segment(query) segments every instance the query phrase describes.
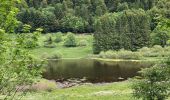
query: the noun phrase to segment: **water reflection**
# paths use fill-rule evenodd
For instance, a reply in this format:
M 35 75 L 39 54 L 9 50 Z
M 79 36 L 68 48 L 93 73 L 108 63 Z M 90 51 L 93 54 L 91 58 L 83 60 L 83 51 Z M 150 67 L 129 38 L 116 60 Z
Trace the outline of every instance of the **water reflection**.
M 43 73 L 44 78 L 52 80 L 64 80 L 72 78 L 76 78 L 81 79 L 86 77 L 87 81 L 95 83 L 100 82 L 114 82 L 122 80 L 127 80 L 125 79 L 131 78 L 137 75 L 138 75 L 138 71 L 142 69 L 140 68 L 150 67 L 152 64 L 148 62 L 143 62 L 125 61 L 120 61 L 108 62 L 95 60 L 89 59 L 67 59 L 63 60 L 49 61 L 48 65 L 46 68 L 46 72 Z

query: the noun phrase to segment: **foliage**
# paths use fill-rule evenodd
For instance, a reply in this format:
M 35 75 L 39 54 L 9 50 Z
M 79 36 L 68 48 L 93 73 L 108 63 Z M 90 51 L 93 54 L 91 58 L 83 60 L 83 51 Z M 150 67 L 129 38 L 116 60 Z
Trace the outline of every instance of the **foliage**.
M 24 25 L 23 26 L 22 32 L 25 33 L 30 33 L 31 27 L 32 26 L 26 24 Z
M 25 34 L 21 34 L 26 38 L 27 38 L 24 42 L 25 46 L 23 47 L 31 49 L 35 48 L 39 45 L 38 42 L 40 36 L 43 30 L 41 28 L 37 28 L 39 29 L 36 29 L 36 31 L 32 33 Z
M 166 46 L 168 41 L 170 38 L 170 30 L 169 32 L 170 28 L 170 19 L 164 18 L 160 17 L 162 18 L 157 18 L 160 20 L 156 28 L 155 29 L 153 34 L 152 35 L 153 45 L 161 45 L 162 47 Z
M 80 46 L 87 46 L 88 44 L 89 43 L 85 40 L 80 40 L 78 44 Z
M 100 58 L 113 59 L 118 59 L 118 58 L 117 55 L 118 57 L 117 52 L 112 51 L 108 51 L 104 52 L 102 51 L 99 55 Z
M 144 47 L 133 52 L 131 51 L 129 51 L 122 49 L 118 51 L 115 51 L 111 50 L 104 52 L 105 51 L 99 52 L 101 53 L 97 56 L 100 58 L 111 59 L 130 59 L 137 60 L 144 59 L 150 57 L 163 57 L 167 58 L 170 54 L 170 47 L 164 47 L 164 48 L 158 45 L 153 46 L 152 48 Z
M 64 46 L 69 47 L 76 47 L 77 46 L 76 39 L 74 34 L 70 32 L 67 33 L 67 38 L 65 39 Z
M 18 22 L 16 18 L 16 14 L 18 13 L 18 8 L 16 8 L 16 4 L 20 2 L 20 0 L 12 0 L 8 1 L 4 0 L 0 0 L 1 4 L 0 9 L 1 14 L 0 15 L 0 28 L 4 30 L 5 30 L 5 32 L 13 33 L 15 28 L 16 28 L 19 22 Z
M 138 99 L 140 98 L 148 100 L 165 100 L 169 95 L 169 91 L 170 87 L 169 85 L 170 79 L 169 75 L 170 77 L 170 66 L 168 62 L 170 61 L 167 61 L 162 64 L 158 64 L 150 68 L 145 69 L 141 71 L 141 75 L 142 79 L 138 79 L 134 80 L 134 83 L 132 87 L 134 95 L 134 97 L 138 98 Z
M 0 91 L 1 95 L 3 93 L 7 95 L 5 98 L 8 99 L 13 99 L 15 96 L 18 89 L 16 86 L 23 85 L 29 85 L 35 82 L 38 77 L 39 79 L 41 75 L 40 75 L 42 67 L 41 68 L 42 64 L 38 64 L 37 60 L 33 57 L 27 49 L 25 49 L 25 45 L 24 42 L 27 38 L 22 34 L 18 34 L 18 35 L 14 41 L 15 41 L 15 45 L 14 46 L 13 42 L 7 41 L 10 40 L 10 39 L 6 37 L 2 37 L 1 42 L 1 46 L 4 47 L 0 49 L 4 51 L 1 52 L 2 57 L 1 60 L 2 60 L 0 70 L 1 72 L 0 77 Z M 6 33 L 1 33 L 4 34 Z
M 60 32 L 56 33 L 56 35 L 55 42 L 58 43 L 62 41 L 63 39 L 62 38 L 63 34 Z
M 130 59 L 134 60 L 138 60 L 142 58 L 142 56 L 139 52 L 125 51 L 127 50 L 114 51 L 108 50 L 110 51 L 103 52 L 102 51 L 99 55 L 100 58 L 113 59 L 128 59 L 126 60 Z
M 44 47 L 49 48 L 55 48 L 56 46 L 53 41 L 52 36 L 51 35 L 46 38 L 48 39 L 44 41 Z
M 150 42 L 150 27 L 148 17 L 144 10 L 126 10 L 122 13 L 112 13 L 106 14 L 100 17 L 96 20 L 95 27 L 96 33 L 95 31 L 94 38 L 94 53 L 99 53 L 100 51 L 115 50 L 119 50 L 123 48 L 125 49 L 134 51 L 145 46 L 149 46 Z
M 6 95 L 6 97 L 2 99 L 15 99 L 16 91 L 17 93 L 18 89 L 17 86 L 24 85 L 30 85 L 35 82 L 37 78 L 41 77 L 41 74 L 42 64 L 37 61 L 30 53 L 28 49 L 25 49 L 25 41 L 27 41 L 27 38 L 22 34 L 17 34 L 17 37 L 13 38 L 10 38 L 8 33 L 5 32 L 14 32 L 14 28 L 16 27 L 18 20 L 17 22 L 16 15 L 18 10 L 15 5 L 19 3 L 19 0 L 0 0 L 1 4 L 0 9 L 1 13 L 0 18 L 0 43 L 0 94 L 2 94 Z
M 46 58 L 49 59 L 61 59 L 62 58 L 62 54 L 59 52 L 55 52 L 57 53 L 53 53 L 52 56 Z
M 88 23 L 83 19 L 81 17 L 77 17 L 70 14 L 61 19 L 61 25 L 71 31 L 78 32 L 83 32 Z
M 160 15 L 166 18 L 170 18 L 170 9 L 169 11 L 170 5 L 169 0 L 36 0 L 38 1 L 32 0 L 22 0 L 23 3 L 22 6 L 19 6 L 20 10 L 21 10 L 18 15 L 18 19 L 24 24 L 29 24 L 34 28 L 42 27 L 44 30 L 44 32 L 59 32 L 57 31 L 66 32 L 70 32 L 68 31 L 80 33 L 81 32 L 86 32 L 86 33 L 90 32 L 94 32 L 93 23 L 94 25 L 94 19 L 107 13 L 117 12 L 121 12 L 125 10 L 132 9 L 137 9 L 135 10 L 141 9 L 145 10 L 150 17 L 151 21 L 150 24 L 153 31 L 156 26 L 157 26 L 157 22 L 154 18 L 155 16 Z M 73 18 L 76 24 L 76 25 L 72 24 L 68 24 L 70 19 L 71 23 L 73 23 L 73 22 Z M 84 21 L 86 23 L 83 25 Z M 64 25 L 60 23 L 65 23 Z M 66 25 L 70 25 L 69 27 Z M 71 19 L 67 18 L 70 17 Z

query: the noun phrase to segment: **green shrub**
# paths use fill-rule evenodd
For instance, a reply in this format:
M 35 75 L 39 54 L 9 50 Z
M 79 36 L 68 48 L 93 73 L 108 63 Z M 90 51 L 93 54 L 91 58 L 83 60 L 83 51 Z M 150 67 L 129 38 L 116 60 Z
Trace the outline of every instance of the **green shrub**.
M 73 33 L 69 32 L 67 34 L 66 40 L 65 38 L 64 46 L 69 47 L 76 47 L 77 46 L 76 41 L 75 35 Z
M 35 42 L 31 40 L 33 39 L 27 39 L 29 40 L 25 41 L 25 48 L 34 48 L 38 45 L 34 43 Z
M 58 43 L 62 41 L 62 34 L 63 33 L 60 32 L 56 33 L 56 35 L 55 42 Z
M 50 54 L 49 54 L 45 52 L 41 57 L 43 59 L 61 59 L 62 58 L 62 54 L 59 52 L 54 53 Z
M 145 69 L 141 71 L 141 79 L 137 79 L 133 80 L 133 84 L 132 86 L 133 92 L 133 96 L 137 98 L 137 99 L 148 100 L 163 100 L 167 99 L 168 95 L 169 97 L 169 93 L 170 85 L 169 87 L 170 81 L 170 69 L 169 64 L 170 64 L 168 60 L 167 62 L 166 62 L 162 64 L 158 64 L 153 67 Z
M 116 52 L 109 50 L 110 51 L 102 52 L 100 53 L 99 56 L 101 58 L 113 59 L 117 59 L 117 52 Z
M 162 46 L 156 45 L 155 46 L 151 48 L 143 47 L 143 48 L 138 50 L 138 52 L 139 52 L 145 57 L 160 57 L 165 55 L 164 48 L 160 47 Z
M 22 32 L 25 33 L 30 33 L 30 31 L 32 27 L 30 25 L 26 24 L 24 24 L 23 27 Z
M 163 56 L 164 50 L 161 46 L 157 45 L 155 45 L 155 47 L 154 45 L 152 49 L 151 47 L 151 51 L 149 55 L 151 57 L 159 57 Z
M 114 51 L 108 50 L 110 51 L 103 52 L 102 51 L 99 55 L 100 58 L 113 59 L 130 59 L 137 60 L 142 58 L 142 55 L 138 52 L 127 51 L 127 50 Z
M 46 59 L 61 59 L 62 58 L 62 54 L 59 52 L 55 52 L 57 53 L 54 53 L 49 57 Z
M 88 44 L 89 43 L 85 40 L 80 40 L 78 44 L 80 46 L 87 46 Z
M 138 52 L 145 57 L 146 57 L 150 56 L 151 52 L 151 49 L 147 47 L 144 47 L 140 49 L 139 48 Z
M 54 42 L 53 44 L 52 36 L 50 36 L 46 39 L 48 40 L 43 41 L 46 43 L 44 43 L 44 47 L 49 48 L 55 48 L 56 46 Z
M 138 52 L 134 52 L 125 50 L 122 50 L 118 51 L 118 59 L 131 59 L 138 60 L 142 58 L 142 55 Z
M 167 43 L 168 46 L 170 46 L 170 40 L 168 40 Z

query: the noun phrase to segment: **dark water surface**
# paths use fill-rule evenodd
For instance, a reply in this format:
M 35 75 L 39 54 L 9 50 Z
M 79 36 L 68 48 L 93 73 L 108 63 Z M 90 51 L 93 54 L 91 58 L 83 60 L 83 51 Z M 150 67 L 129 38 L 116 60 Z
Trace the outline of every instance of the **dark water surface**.
M 74 78 L 81 79 L 86 78 L 88 82 L 96 83 L 101 82 L 115 82 L 128 79 L 129 78 L 131 78 L 140 74 L 136 73 L 142 69 L 140 68 L 144 68 L 149 67 L 152 65 L 151 62 L 144 62 L 126 61 L 111 61 L 107 62 L 105 61 L 101 61 L 89 59 L 66 59 L 64 60 L 54 60 L 49 61 L 48 65 L 46 68 L 46 72 L 44 72 L 43 77 L 50 80 L 54 80 L 58 81 L 65 80 L 72 78 Z

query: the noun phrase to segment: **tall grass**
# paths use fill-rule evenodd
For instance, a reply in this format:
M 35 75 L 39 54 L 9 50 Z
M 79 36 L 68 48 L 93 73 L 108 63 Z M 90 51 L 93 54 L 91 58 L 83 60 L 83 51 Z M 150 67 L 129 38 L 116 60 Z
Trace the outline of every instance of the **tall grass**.
M 132 59 L 136 60 L 143 59 L 145 57 L 166 57 L 170 56 L 170 47 L 168 47 L 162 48 L 161 46 L 157 45 L 153 46 L 152 48 L 144 47 L 140 49 L 139 50 L 134 52 L 130 51 L 129 51 L 122 49 L 118 51 L 112 51 L 110 50 L 105 52 L 101 52 L 99 55 L 100 58 L 113 59 Z

